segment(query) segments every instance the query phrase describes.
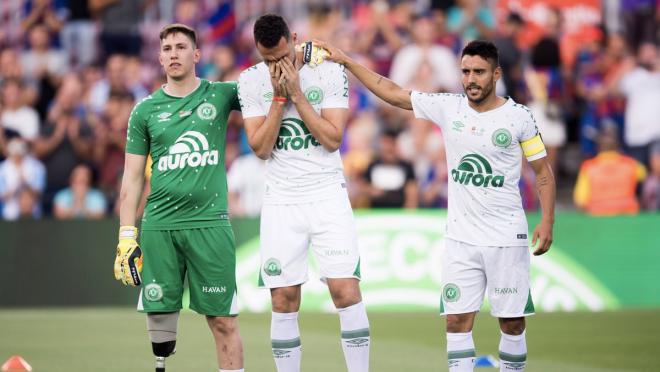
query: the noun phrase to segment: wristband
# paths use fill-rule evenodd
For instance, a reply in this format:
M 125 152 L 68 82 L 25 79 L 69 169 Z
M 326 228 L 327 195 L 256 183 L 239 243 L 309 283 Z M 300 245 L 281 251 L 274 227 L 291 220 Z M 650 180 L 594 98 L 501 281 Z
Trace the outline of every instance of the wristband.
M 273 96 L 273 101 L 278 102 L 286 103 L 289 100 L 285 97 L 281 96 L 275 96 L 274 98 Z
M 120 226 L 119 233 L 119 239 L 137 239 L 137 235 L 138 231 L 136 227 L 134 226 Z

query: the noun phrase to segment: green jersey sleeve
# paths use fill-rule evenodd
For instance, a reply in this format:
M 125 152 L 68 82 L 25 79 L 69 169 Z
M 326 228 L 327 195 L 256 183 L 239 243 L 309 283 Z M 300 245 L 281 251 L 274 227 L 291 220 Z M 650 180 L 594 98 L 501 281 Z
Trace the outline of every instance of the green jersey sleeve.
M 148 133 L 147 121 L 144 117 L 144 104 L 143 101 L 135 105 L 129 119 L 125 152 L 127 153 L 139 155 L 148 155 L 150 150 L 150 143 Z
M 224 97 L 231 110 L 241 111 L 241 108 L 238 96 L 238 90 L 237 85 L 239 84 L 235 81 L 231 81 L 227 82 L 215 82 L 211 84 L 216 92 L 220 93 L 221 97 Z

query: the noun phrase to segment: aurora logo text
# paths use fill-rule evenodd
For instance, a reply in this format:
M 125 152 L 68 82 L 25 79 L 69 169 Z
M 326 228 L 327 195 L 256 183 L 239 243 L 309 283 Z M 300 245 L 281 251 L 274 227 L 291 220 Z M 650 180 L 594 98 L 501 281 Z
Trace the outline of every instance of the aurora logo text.
M 161 157 L 158 162 L 158 169 L 161 171 L 181 169 L 187 166 L 194 168 L 210 165 L 218 165 L 218 150 L 213 150 L 209 151 L 209 147 L 208 140 L 201 133 L 194 131 L 187 131 L 176 140 L 174 145 L 170 146 L 168 155 Z
M 279 136 L 275 145 L 276 149 L 281 150 L 296 150 L 307 149 L 310 145 L 316 147 L 321 145 L 313 136 L 305 125 L 303 121 L 295 118 L 284 118 L 282 122 L 279 133 Z
M 451 174 L 453 181 L 465 185 L 471 185 L 479 187 L 502 187 L 504 183 L 504 176 L 499 175 L 495 176 L 493 174 L 491 165 L 483 156 L 476 154 L 469 154 L 462 157 L 459 164 L 456 169 L 452 169 Z

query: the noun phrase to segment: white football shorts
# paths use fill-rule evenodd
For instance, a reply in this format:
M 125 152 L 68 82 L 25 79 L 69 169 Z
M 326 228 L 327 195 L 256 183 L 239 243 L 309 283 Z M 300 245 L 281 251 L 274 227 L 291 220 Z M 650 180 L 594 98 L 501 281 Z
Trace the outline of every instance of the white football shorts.
M 345 189 L 341 189 L 336 195 L 331 198 L 313 202 L 294 204 L 266 204 L 262 206 L 260 236 L 261 268 L 259 278 L 259 285 L 268 288 L 286 287 L 304 283 L 308 280 L 308 251 L 311 246 L 319 267 L 321 280 L 325 282 L 327 278 L 360 278 L 359 256 L 355 223 L 351 206 Z
M 524 246 L 505 247 L 487 246 L 476 246 L 445 238 L 445 248 L 441 263 L 442 267 L 441 278 L 443 284 L 440 311 L 444 315 L 477 312 L 481 308 L 485 294 L 487 291 L 492 315 L 499 318 L 513 318 L 532 315 L 534 310 L 529 284 L 530 253 L 528 247 Z

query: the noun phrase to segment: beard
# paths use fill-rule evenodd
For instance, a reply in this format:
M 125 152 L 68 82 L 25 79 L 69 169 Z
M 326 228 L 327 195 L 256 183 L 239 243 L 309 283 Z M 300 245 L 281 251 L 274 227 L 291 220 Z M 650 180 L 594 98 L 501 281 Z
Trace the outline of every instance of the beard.
M 492 81 L 483 87 L 476 84 L 471 84 L 465 87 L 464 86 L 464 91 L 468 100 L 476 104 L 482 103 L 486 98 L 490 96 L 493 91 L 494 86 L 494 82 Z M 476 97 L 471 96 L 469 92 L 470 88 L 476 88 L 480 90 L 480 94 Z

